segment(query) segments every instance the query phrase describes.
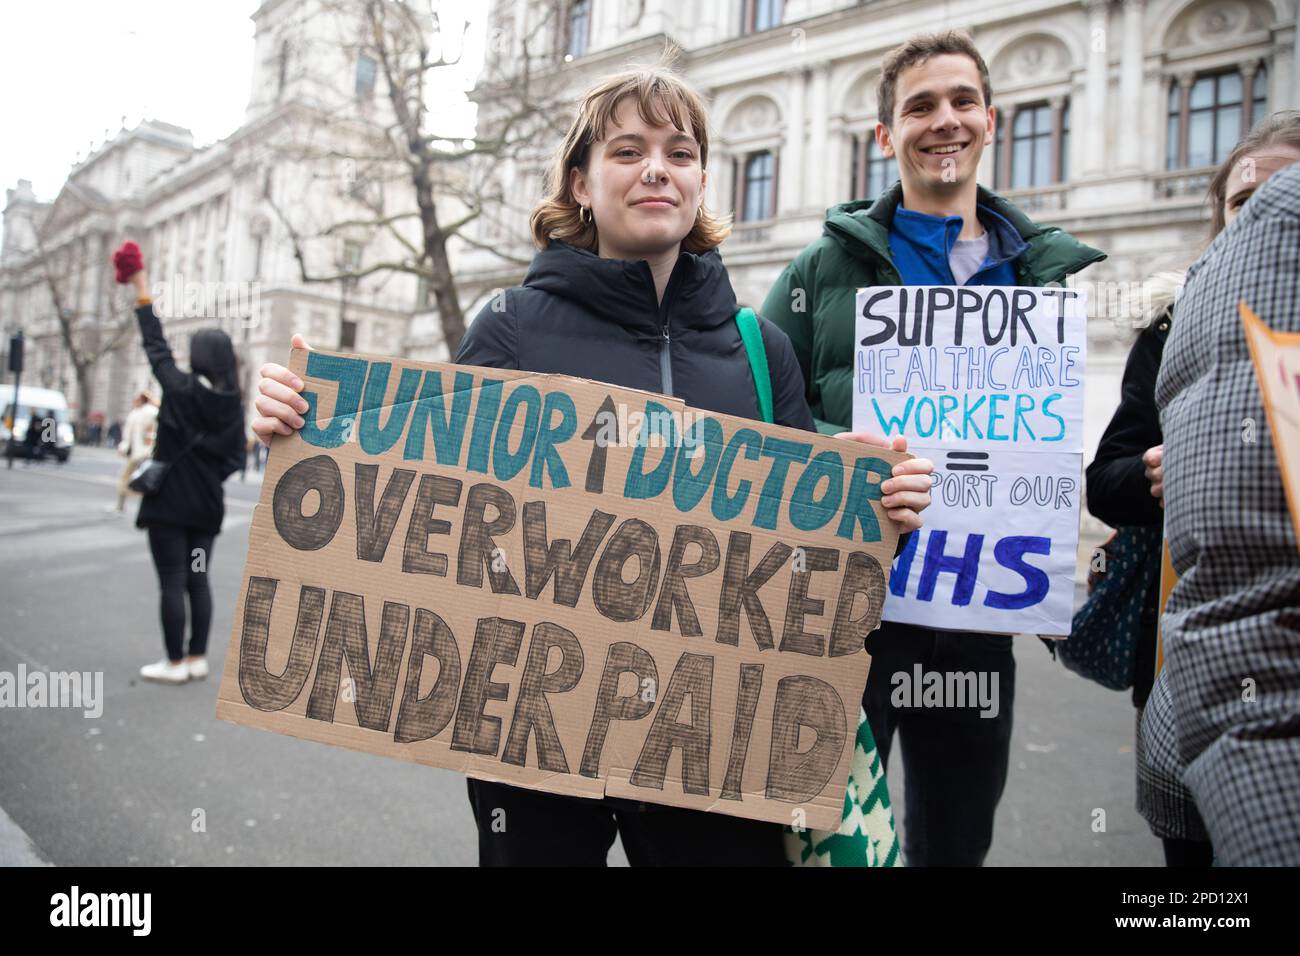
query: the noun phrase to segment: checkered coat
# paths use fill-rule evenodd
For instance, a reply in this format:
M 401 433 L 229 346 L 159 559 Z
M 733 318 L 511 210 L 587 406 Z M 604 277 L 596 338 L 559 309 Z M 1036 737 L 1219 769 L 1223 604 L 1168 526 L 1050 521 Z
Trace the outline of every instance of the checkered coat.
M 1173 726 L 1162 731 L 1143 724 L 1144 733 L 1172 732 L 1183 767 L 1183 781 L 1192 792 L 1211 839 L 1218 865 L 1300 865 L 1300 558 L 1270 432 L 1237 307 L 1243 300 L 1274 330 L 1300 332 L 1300 167 L 1300 163 L 1271 177 L 1191 269 L 1165 351 L 1155 393 L 1163 427 L 1165 524 L 1173 563 L 1180 576 L 1162 622 Z

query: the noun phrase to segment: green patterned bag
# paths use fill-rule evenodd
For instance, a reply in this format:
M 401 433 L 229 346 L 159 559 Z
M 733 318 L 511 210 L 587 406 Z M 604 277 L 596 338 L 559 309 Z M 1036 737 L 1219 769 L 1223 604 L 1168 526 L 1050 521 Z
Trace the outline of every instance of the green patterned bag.
M 901 865 L 901 856 L 887 786 L 873 734 L 864 713 L 860 711 L 853 758 L 850 768 L 840 828 L 835 831 L 785 828 L 786 857 L 794 866 L 889 867 Z M 758 394 L 759 408 L 765 422 L 773 423 L 774 413 L 769 368 L 757 318 L 751 309 L 740 309 L 735 316 L 746 351 Z
M 859 723 L 840 827 L 835 831 L 787 828 L 785 836 L 786 856 L 794 866 L 875 867 L 900 866 L 902 862 L 887 786 L 873 734 L 864 713 L 860 712 Z

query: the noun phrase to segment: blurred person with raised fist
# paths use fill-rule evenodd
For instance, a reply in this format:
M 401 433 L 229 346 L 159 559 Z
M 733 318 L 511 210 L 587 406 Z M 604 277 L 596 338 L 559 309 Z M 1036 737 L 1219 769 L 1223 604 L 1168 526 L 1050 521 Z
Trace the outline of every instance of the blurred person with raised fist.
M 128 242 L 113 256 L 119 283 L 132 285 L 136 294 L 136 313 L 145 352 L 162 392 L 151 464 L 156 474 L 151 489 L 145 489 L 136 524 L 146 530 L 161 589 L 161 615 L 166 657 L 140 669 L 145 680 L 176 684 L 207 677 L 206 647 L 212 611 L 212 597 L 208 579 L 214 539 L 220 531 L 224 515 L 223 481 L 238 468 L 243 450 L 244 421 L 234 348 L 227 334 L 216 328 L 199 330 L 190 341 L 189 372 L 178 367 L 152 303 L 147 273 L 138 245 Z M 187 597 L 190 625 L 188 647 L 185 641 Z

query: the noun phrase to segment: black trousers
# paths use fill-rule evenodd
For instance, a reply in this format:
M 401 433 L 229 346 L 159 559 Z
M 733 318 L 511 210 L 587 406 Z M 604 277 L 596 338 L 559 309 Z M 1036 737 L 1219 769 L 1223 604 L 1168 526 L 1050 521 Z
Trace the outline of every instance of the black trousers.
M 167 525 L 150 525 L 148 529 L 149 544 L 161 589 L 160 614 L 167 654 L 170 661 L 179 662 L 186 654 L 185 642 L 186 600 L 188 596 L 191 627 L 188 655 L 197 657 L 205 655 L 212 612 L 212 600 L 208 577 L 214 539 L 214 535 L 199 530 Z
M 1206 841 L 1164 838 L 1162 842 L 1166 867 L 1177 868 L 1211 868 L 1213 864 L 1213 851 L 1212 844 Z
M 781 866 L 786 864 L 781 825 L 713 813 L 614 799 L 594 800 L 547 793 L 469 778 L 469 795 L 478 830 L 480 866 L 603 866 L 616 835 L 620 837 L 631 866 Z
M 899 739 L 905 773 L 903 856 L 907 866 L 981 866 L 991 846 L 995 811 L 1005 786 L 1009 760 L 1015 675 L 1011 636 L 950 632 L 886 622 L 866 640 L 872 659 L 863 705 L 884 766 L 888 763 L 895 731 Z M 980 706 L 952 706 L 955 701 L 944 699 L 942 706 L 916 705 L 917 664 L 924 673 L 973 672 L 992 691 L 992 675 L 997 674 L 996 715 L 983 716 Z

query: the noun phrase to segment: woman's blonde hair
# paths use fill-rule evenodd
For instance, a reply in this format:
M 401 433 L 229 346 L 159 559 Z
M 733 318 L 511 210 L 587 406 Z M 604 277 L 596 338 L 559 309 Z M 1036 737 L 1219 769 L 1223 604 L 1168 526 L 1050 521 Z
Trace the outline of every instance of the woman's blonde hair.
M 622 100 L 634 98 L 641 120 L 653 126 L 670 126 L 693 135 L 700 147 L 701 169 L 707 169 L 708 153 L 707 113 L 699 96 L 672 70 L 661 66 L 639 68 L 610 76 L 588 90 L 580 100 L 577 114 L 547 172 L 544 197 L 529 218 L 534 243 L 541 250 L 553 239 L 596 253 L 597 235 L 594 218 L 584 221 L 570 185 L 570 171 L 575 168 L 585 171 L 592 145 L 602 139 Z M 702 205 L 691 229 L 683 241 L 683 249 L 696 254 L 718 247 L 731 231 L 727 218 L 715 218 Z
M 1285 146 L 1300 150 L 1300 110 L 1283 110 L 1272 114 L 1253 127 L 1233 149 L 1214 174 L 1209 185 L 1207 198 L 1211 205 L 1211 240 L 1226 228 L 1225 206 L 1228 182 L 1234 168 L 1249 155 L 1276 146 Z

